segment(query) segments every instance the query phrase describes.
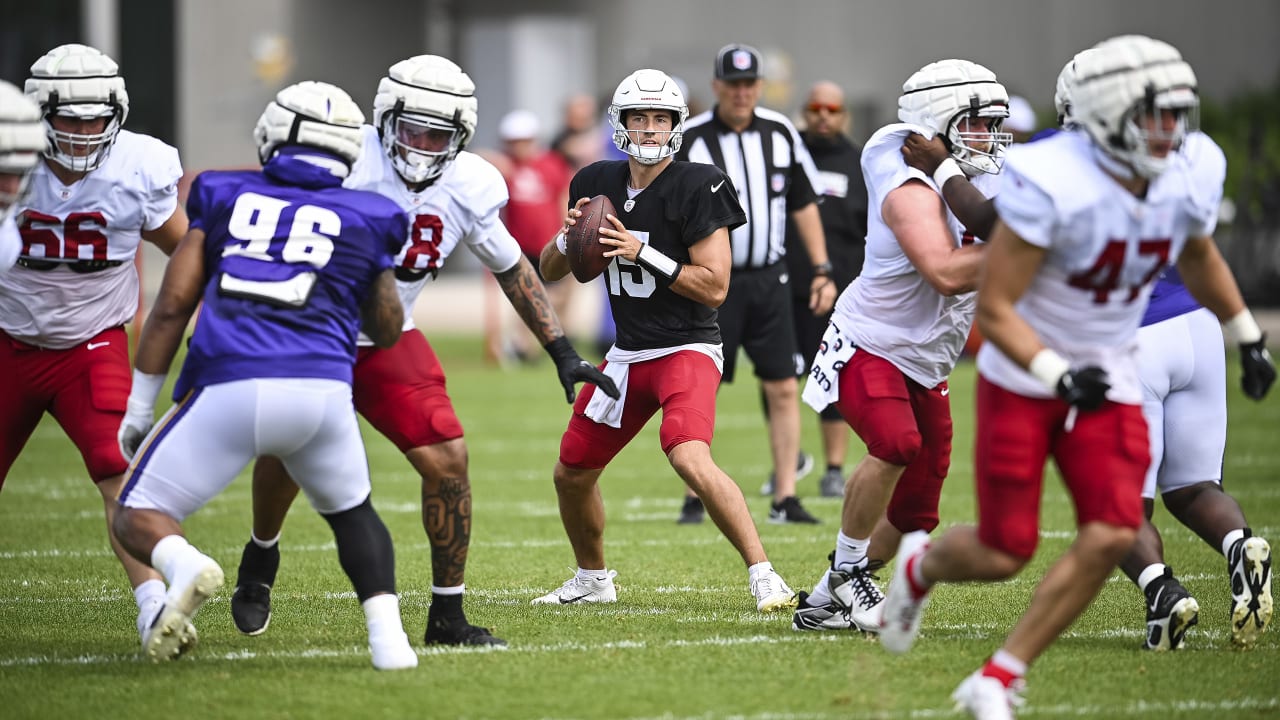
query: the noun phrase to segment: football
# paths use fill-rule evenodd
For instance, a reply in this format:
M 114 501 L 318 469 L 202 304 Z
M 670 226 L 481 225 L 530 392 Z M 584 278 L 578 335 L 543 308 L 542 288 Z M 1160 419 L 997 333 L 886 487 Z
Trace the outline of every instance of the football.
M 613 227 L 605 216 L 612 213 L 616 218 L 616 210 L 607 196 L 600 194 L 578 208 L 582 214 L 568 230 L 566 234 L 566 246 L 567 256 L 572 273 L 579 282 L 588 282 L 601 274 L 614 258 L 603 255 L 613 247 L 600 242 L 598 230 L 602 227 Z

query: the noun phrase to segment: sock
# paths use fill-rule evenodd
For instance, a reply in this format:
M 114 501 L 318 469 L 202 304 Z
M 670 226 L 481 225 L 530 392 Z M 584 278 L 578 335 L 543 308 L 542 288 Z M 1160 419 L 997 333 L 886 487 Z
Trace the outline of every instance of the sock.
M 1230 559 L 1229 553 L 1232 546 L 1239 540 L 1245 537 L 1245 529 L 1237 529 L 1230 532 L 1224 537 L 1221 548 L 1223 555 Z
M 141 611 L 148 603 L 156 601 L 163 602 L 166 592 L 166 588 L 163 581 L 156 579 L 152 579 L 144 582 L 135 588 L 133 590 L 137 606 Z
M 863 568 L 867 565 L 867 552 L 870 542 L 870 538 L 858 539 L 849 537 L 841 530 L 838 534 L 833 565 L 837 570 L 848 571 Z
M 827 468 L 827 473 L 835 472 L 843 476 L 842 464 L 834 464 L 828 463 Z
M 765 561 L 750 566 L 748 567 L 749 579 L 753 583 L 761 574 L 774 570 L 771 562 Z
M 1001 648 L 987 661 L 980 674 L 999 680 L 1006 688 L 1012 685 L 1014 681 L 1021 679 L 1025 676 L 1028 665 Z
M 607 579 L 609 574 L 607 568 L 601 569 L 586 569 L 579 567 L 575 576 L 582 580 L 602 581 Z
M 815 586 L 809 597 L 808 604 L 812 606 L 820 606 L 832 604 L 833 599 L 830 593 L 828 584 L 831 570 L 828 568 Z
M 151 566 L 159 571 L 167 580 L 171 580 L 176 574 L 177 570 L 180 566 L 183 558 L 190 552 L 197 552 L 187 541 L 183 536 L 174 534 L 164 537 L 154 547 L 151 556 Z
M 459 617 L 463 616 L 462 605 L 463 594 L 462 587 L 440 588 L 432 585 L 432 600 L 429 610 L 429 617 Z
M 398 595 L 389 593 L 372 596 L 361 603 L 366 619 L 366 623 L 371 639 L 397 632 L 403 634 L 403 628 L 399 610 Z
M 270 549 L 278 544 L 280 538 L 282 533 L 277 533 L 276 536 L 268 540 L 259 539 L 255 534 L 251 532 L 251 540 L 254 544 L 263 549 Z
M 1158 578 L 1163 576 L 1166 566 L 1162 563 L 1153 563 L 1142 570 L 1138 578 L 1137 583 L 1140 589 L 1145 593 L 1149 584 Z
M 446 587 L 437 586 L 433 584 L 431 587 L 431 592 L 433 596 L 460 596 L 464 594 L 465 584 L 456 586 Z
M 925 553 L 921 552 L 906 559 L 905 577 L 906 577 L 910 586 L 910 589 L 917 599 L 928 593 L 933 584 L 924 577 L 922 567 L 922 560 Z

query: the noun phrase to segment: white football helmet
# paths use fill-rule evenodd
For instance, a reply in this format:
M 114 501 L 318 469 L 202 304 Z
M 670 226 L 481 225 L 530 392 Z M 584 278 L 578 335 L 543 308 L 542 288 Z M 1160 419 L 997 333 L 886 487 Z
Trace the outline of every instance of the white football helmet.
M 899 99 L 899 119 L 903 122 L 921 125 L 942 136 L 952 155 L 967 175 L 972 176 L 982 173 L 997 174 L 1002 167 L 1004 149 L 1012 140 L 1012 134 L 1000 131 L 1003 120 L 1008 117 L 1009 95 L 994 73 L 982 65 L 961 59 L 949 59 L 928 64 L 912 75 L 903 86 L 903 93 Z M 973 128 L 963 131 L 959 128 L 961 120 L 992 119 L 990 132 Z
M 613 142 L 618 149 L 635 158 L 642 164 L 651 165 L 677 153 L 682 144 L 684 123 L 688 115 L 687 103 L 676 81 L 663 72 L 651 69 L 640 69 L 623 80 L 616 89 L 607 113 L 613 130 Z M 625 126 L 626 110 L 666 109 L 673 114 L 672 130 L 666 142 L 656 147 L 639 145 L 630 138 Z
M 359 107 L 344 90 L 328 83 L 312 81 L 304 81 L 284 88 L 277 93 L 275 100 L 268 104 L 255 126 L 253 133 L 260 161 L 264 164 L 283 146 L 306 146 L 321 149 L 337 155 L 350 167 L 359 157 L 363 143 L 361 129 L 365 118 Z
M 67 44 L 52 49 L 30 67 L 31 76 L 25 82 L 25 93 L 41 107 L 49 141 L 46 156 L 74 172 L 87 172 L 97 168 L 105 161 L 121 127 L 127 118 L 129 105 L 124 79 L 119 76 L 117 63 L 98 49 L 79 44 Z M 55 131 L 52 121 L 54 115 L 81 119 L 109 118 L 102 133 L 86 134 Z
M 1148 180 L 1165 171 L 1189 131 L 1195 129 L 1199 103 L 1195 74 L 1174 47 L 1162 41 L 1139 35 L 1125 35 L 1104 41 L 1075 59 L 1075 81 L 1071 88 L 1071 108 L 1073 119 L 1086 130 L 1102 151 Z M 1170 148 L 1153 155 L 1152 144 L 1170 143 Z M 1172 113 L 1172 130 L 1165 130 L 1162 119 Z M 1144 127 L 1146 117 L 1151 117 L 1154 123 L 1152 130 Z
M 379 131 L 383 147 L 403 181 L 413 185 L 426 183 L 439 177 L 458 153 L 466 147 L 474 135 L 477 122 L 477 102 L 474 82 L 460 67 L 448 59 L 434 55 L 419 55 L 393 64 L 379 84 L 374 102 L 374 124 Z
M 10 189 L 8 181 L 0 190 L 0 223 L 6 221 L 23 201 L 29 187 L 30 174 L 37 164 L 48 143 L 39 107 L 17 87 L 0 79 L 0 174 L 19 178 L 16 187 Z
M 1063 68 L 1058 77 L 1055 88 L 1054 101 L 1055 109 L 1057 113 L 1059 126 L 1065 129 L 1074 129 L 1078 124 L 1072 115 L 1072 89 L 1076 80 L 1076 63 L 1079 58 L 1087 53 L 1093 52 L 1093 47 L 1077 53 Z

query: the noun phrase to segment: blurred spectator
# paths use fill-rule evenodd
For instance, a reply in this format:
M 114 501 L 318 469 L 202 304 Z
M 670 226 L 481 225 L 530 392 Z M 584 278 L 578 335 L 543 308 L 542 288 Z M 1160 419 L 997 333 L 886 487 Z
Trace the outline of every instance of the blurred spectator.
M 1028 141 L 1037 128 L 1037 118 L 1034 110 L 1026 99 L 1017 95 L 1011 95 L 1009 99 L 1009 115 L 1003 124 L 1003 128 L 1012 134 L 1014 143 L 1023 143 Z
M 611 133 L 605 129 L 599 104 L 594 96 L 585 93 L 572 96 L 565 103 L 562 127 L 551 143 L 552 149 L 561 155 L 574 171 L 606 157 L 605 141 Z
M 862 269 L 867 228 L 867 193 L 860 165 L 861 149 L 847 137 L 849 118 L 843 90 L 831 81 L 819 81 L 810 88 L 803 111 L 805 128 L 801 137 L 819 171 L 822 187 L 818 188 L 822 200 L 819 211 L 832 267 L 831 276 L 839 292 L 843 292 Z M 830 318 L 830 312 L 817 317 L 808 309 L 808 295 L 813 275 L 813 264 L 793 222 L 789 221 L 786 236 L 787 250 L 785 258 L 791 280 L 793 319 L 796 337 L 807 374 Z M 820 493 L 826 497 L 840 497 L 844 488 L 843 466 L 850 440 L 850 428 L 832 404 L 820 413 L 820 426 L 826 469 L 819 482 Z M 764 494 L 773 495 L 771 485 Z
M 537 116 L 529 110 L 517 109 L 506 114 L 499 124 L 499 136 L 503 145 L 501 160 L 495 164 L 502 172 L 508 188 L 509 198 L 503 217 L 505 224 L 536 269 L 542 247 L 559 231 L 568 202 L 567 195 L 572 169 L 560 154 L 543 146 L 539 140 L 541 124 Z M 537 357 L 535 339 L 511 309 L 494 293 L 487 293 L 486 298 L 495 300 L 488 314 L 486 346 L 489 357 L 500 361 L 515 359 L 523 361 Z M 564 318 L 572 288 L 569 283 L 544 283 L 557 315 Z

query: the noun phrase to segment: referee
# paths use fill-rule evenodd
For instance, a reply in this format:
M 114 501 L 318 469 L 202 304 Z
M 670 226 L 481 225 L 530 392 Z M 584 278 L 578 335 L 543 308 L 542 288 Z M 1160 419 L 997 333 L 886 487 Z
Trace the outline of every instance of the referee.
M 716 165 L 727 173 L 748 217 L 748 223 L 731 232 L 733 264 L 729 294 L 718 312 L 725 359 L 722 382 L 733 382 L 739 346 L 745 349 L 762 384 L 774 471 L 774 497 L 768 521 L 778 523 L 817 523 L 796 498 L 797 459 L 800 455 L 800 420 L 797 376 L 804 371 L 793 328 L 791 293 L 785 261 L 787 217 L 792 217 L 815 268 L 807 303 L 816 316 L 830 311 L 836 297 L 817 201 L 818 173 L 795 127 L 783 114 L 757 107 L 763 86 L 760 52 L 748 45 L 730 44 L 717 53 L 713 85 L 717 105 L 686 122 L 680 159 Z M 690 493 L 686 499 L 680 522 L 701 521 L 701 503 Z

